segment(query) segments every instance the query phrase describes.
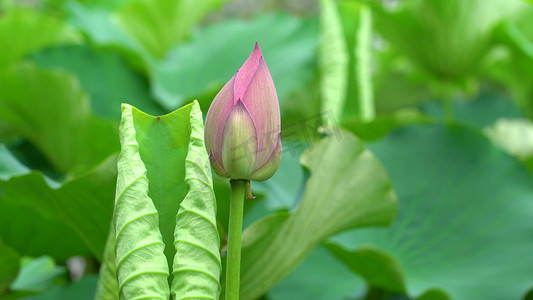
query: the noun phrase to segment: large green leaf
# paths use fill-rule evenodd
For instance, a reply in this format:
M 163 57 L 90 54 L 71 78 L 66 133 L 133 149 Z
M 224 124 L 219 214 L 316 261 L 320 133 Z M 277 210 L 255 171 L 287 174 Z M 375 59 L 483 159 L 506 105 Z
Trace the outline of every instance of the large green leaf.
M 332 243 L 329 247 L 330 251 L 335 255 L 349 268 L 354 272 L 362 276 L 367 281 L 369 286 L 383 288 L 389 291 L 402 293 L 405 293 L 405 287 L 401 268 L 396 260 L 386 253 L 372 246 L 362 246 L 354 251 L 348 253 L 342 248 Z
M 496 41 L 501 42 L 505 44 L 522 55 L 533 59 L 533 31 L 531 27 L 532 22 L 531 17 L 533 13 L 533 6 L 524 6 L 515 17 L 506 20 L 496 29 L 495 36 Z
M 145 72 L 149 73 L 149 66 L 154 58 L 142 44 L 131 36 L 120 25 L 115 18 L 113 18 L 109 10 L 98 6 L 92 6 L 84 5 L 76 1 L 69 1 L 67 4 L 67 9 L 70 18 L 69 22 L 87 35 L 92 42 L 98 45 L 109 46 L 116 48 L 125 54 L 129 62 L 136 67 Z
M 489 49 L 492 30 L 500 21 L 509 16 L 517 9 L 528 5 L 514 0 L 474 0 L 470 1 L 454 0 L 444 1 L 418 0 L 402 1 L 397 9 L 389 9 L 380 5 L 375 6 L 377 14 L 376 23 L 378 29 L 383 36 L 412 60 L 427 71 L 442 78 L 450 79 L 457 76 L 461 77 L 470 74 Z
M 15 249 L 23 255 L 34 256 L 38 256 L 46 254 L 51 256 L 57 260 L 62 261 L 73 255 L 84 255 L 90 252 L 87 247 L 73 229 L 55 218 L 51 219 L 44 216 L 35 210 L 21 204 L 5 201 L 0 195 L 0 239 L 6 244 Z M 32 171 L 17 160 L 4 145 L 0 145 L 0 182 L 8 181 L 11 177 L 24 176 Z M 44 176 L 44 180 L 52 187 L 60 187 L 58 183 Z M 50 244 L 51 240 L 56 242 Z
M 495 39 L 499 42 L 507 46 L 499 51 L 494 51 L 494 56 L 487 65 L 485 72 L 491 78 L 505 85 L 506 88 L 510 90 L 513 99 L 529 118 L 533 118 L 533 102 L 531 101 L 533 93 L 533 83 L 529 79 L 533 74 L 533 29 L 533 7 L 529 6 L 521 10 L 520 14 L 514 18 L 505 21 L 498 29 L 495 33 Z
M 123 115 L 120 128 L 122 148 L 118 164 L 119 173 L 112 231 L 108 241 L 96 299 L 110 299 L 144 297 L 167 299 L 171 293 L 175 299 L 182 297 L 204 297 L 216 299 L 220 290 L 219 278 L 221 269 L 218 232 L 215 223 L 216 207 L 208 158 L 203 141 L 203 124 L 199 104 L 195 102 L 170 114 L 159 117 L 152 117 L 128 105 L 123 105 Z
M 472 128 L 481 129 L 491 126 L 500 118 L 513 119 L 523 118 L 523 115 L 512 102 L 508 99 L 489 94 L 482 94 L 476 99 L 464 102 L 455 102 L 453 107 L 454 113 L 454 121 Z M 443 108 L 441 104 L 437 103 L 422 105 L 421 110 L 432 117 L 436 120 L 444 120 Z
M 382 113 L 393 113 L 400 109 L 409 107 L 410 108 L 435 99 L 435 94 L 432 94 L 431 85 L 428 85 L 427 76 L 421 76 L 420 70 L 394 47 L 377 47 L 373 53 L 377 62 L 374 68 L 372 80 L 375 94 L 375 104 L 378 115 Z
M 43 256 L 37 258 L 23 257 L 21 260 L 21 269 L 17 276 L 17 277 L 10 287 L 12 290 L 29 291 L 44 291 L 51 287 L 55 279 L 66 272 L 65 268 L 55 264 L 54 260 L 47 256 Z
M 122 1 L 118 4 L 114 5 L 116 9 L 112 12 L 109 8 L 93 5 L 83 5 L 75 1 L 70 1 L 67 5 L 71 23 L 75 25 L 78 29 L 86 33 L 91 40 L 98 44 L 117 47 L 126 54 L 129 62 L 149 74 L 153 73 L 150 66 L 156 60 L 165 58 L 168 51 L 178 43 L 183 41 L 191 32 L 192 28 L 211 11 L 227 0 L 209 0 L 203 1 L 181 0 L 175 1 L 165 0 L 161 1 L 151 0 L 134 0 L 132 1 Z
M 117 273 L 115 247 L 116 236 L 114 226 L 111 226 L 110 230 L 104 251 L 102 264 L 100 268 L 99 275 L 98 285 L 97 286 L 95 300 L 112 300 L 119 299 L 119 287 Z
M 91 99 L 90 103 L 94 113 L 103 118 L 121 119 L 120 104 L 125 101 L 146 112 L 155 115 L 163 114 L 163 110 L 150 95 L 148 82 L 128 66 L 124 60 L 117 52 L 110 49 L 95 49 L 85 45 L 67 45 L 48 49 L 31 55 L 31 59 L 38 65 L 42 67 L 64 69 L 76 75 L 83 89 L 87 91 Z
M 4 294 L 4 293 L 15 279 L 16 278 L 20 268 L 19 261 L 20 258 L 18 253 L 10 247 L 5 246 L 0 244 L 0 266 L 2 266 L 0 269 L 0 295 Z
M 355 227 L 385 225 L 391 222 L 396 210 L 396 198 L 386 172 L 370 151 L 366 150 L 362 143 L 352 135 L 340 130 L 338 135 L 329 137 L 308 150 L 301 158 L 302 164 L 310 170 L 311 176 L 308 180 L 303 198 L 294 212 L 285 218 L 277 218 L 267 217 L 251 225 L 243 234 L 243 245 L 241 292 L 241 299 L 256 299 L 284 277 L 303 261 L 322 240 L 336 233 Z
M 529 300 L 533 299 L 533 289 L 532 289 L 524 296 L 523 300 Z M 445 300 L 447 300 L 446 298 Z
M 188 153 L 191 131 L 190 122 L 192 105 L 189 105 L 173 113 L 159 118 L 147 115 L 137 110 L 133 110 L 134 118 L 133 124 L 136 132 L 136 140 L 139 144 L 139 150 L 142 161 L 146 167 L 149 181 L 149 196 L 152 200 L 159 215 L 159 226 L 165 246 L 165 253 L 170 269 L 176 251 L 173 245 L 174 241 L 174 233 L 176 218 L 181 202 L 187 194 L 185 162 Z
M 185 160 L 185 181 L 188 186 L 188 192 L 181 204 L 176 219 L 176 225 L 174 233 L 174 242 L 176 253 L 173 263 L 172 295 L 174 299 L 201 298 L 206 299 L 217 299 L 221 289 L 219 278 L 222 270 L 219 243 L 219 236 L 216 223 L 216 203 L 212 180 L 210 163 L 205 151 L 202 113 L 197 104 L 191 111 L 190 125 L 191 129 L 191 136 L 187 156 Z
M 117 133 L 113 123 L 103 121 L 92 115 L 88 97 L 83 91 L 74 77 L 64 72 L 56 71 L 42 70 L 31 64 L 20 64 L 7 69 L 0 73 L 0 125 L 11 133 L 20 135 L 32 142 L 46 157 L 58 171 L 75 173 L 90 170 L 120 148 L 116 139 Z
M 0 180 L 0 187 L 4 193 L 0 196 L 0 205 L 7 211 L 1 210 L 6 217 L 1 219 L 7 223 L 1 231 L 7 243 L 18 249 L 25 249 L 25 241 L 28 249 L 22 251 L 31 250 L 32 254 L 44 254 L 49 249 L 58 255 L 60 259 L 65 259 L 65 254 L 86 254 L 87 246 L 97 258 L 101 258 L 108 230 L 112 209 L 112 200 L 115 183 L 116 170 L 114 166 L 116 157 L 111 157 L 97 168 L 91 171 L 64 183 L 58 187 L 50 187 L 44 176 L 39 172 L 34 171 L 24 175 L 12 177 L 5 181 Z M 73 231 L 77 233 L 79 237 L 71 239 Z M 52 234 L 46 238 L 43 236 L 33 236 L 40 234 Z M 80 239 L 86 243 L 85 248 L 80 245 Z M 64 236 L 51 242 L 50 238 Z M 67 225 L 67 230 L 60 231 Z M 72 248 L 66 246 L 72 243 Z M 42 225 L 38 221 L 45 221 Z M 71 251 L 84 251 L 78 253 Z
M 155 206 L 148 194 L 149 190 L 149 182 L 145 165 L 140 156 L 140 147 L 137 141 L 137 133 L 135 128 L 132 106 L 124 105 L 122 109 L 123 113 L 120 128 L 120 134 L 122 147 L 118 161 L 118 167 L 117 190 L 115 200 L 115 209 L 113 219 L 113 232 L 115 236 L 115 264 L 119 287 L 118 291 L 121 299 L 149 298 L 162 299 L 168 299 L 170 291 L 167 280 L 169 273 L 168 263 L 163 253 L 165 246 L 159 228 L 159 216 Z
M 190 42 L 177 47 L 171 51 L 166 59 L 156 64 L 155 68 L 153 91 L 160 102 L 166 109 L 175 109 L 192 97 L 210 93 L 208 103 L 212 100 L 215 93 L 232 77 L 249 55 L 255 42 L 258 41 L 275 83 L 277 92 L 281 102 L 292 92 L 302 87 L 313 77 L 314 53 L 317 42 L 316 34 L 317 28 L 315 19 L 301 19 L 285 15 L 261 15 L 251 20 L 245 21 L 232 19 L 206 27 L 191 38 Z
M 394 259 L 394 263 L 384 264 L 383 268 L 366 273 L 365 277 L 373 278 L 372 283 L 385 288 L 384 283 L 375 280 L 386 275 L 397 278 L 399 273 L 405 283 L 405 289 L 409 296 L 419 296 L 426 290 L 438 288 L 444 291 L 453 299 L 520 299 L 533 284 L 533 260 L 530 254 L 533 248 L 531 217 L 533 213 L 533 184 L 531 176 L 522 164 L 494 146 L 481 134 L 462 126 L 431 125 L 407 127 L 394 133 L 371 147 L 387 168 L 400 200 L 400 206 L 396 220 L 390 229 L 367 229 L 342 234 L 331 241 L 342 247 L 336 249 L 335 254 L 354 266 L 370 265 L 386 261 L 376 253 L 374 257 L 357 255 L 358 251 L 370 244 Z
M 0 144 L 0 160 L 2 163 L 0 166 L 0 180 L 6 180 L 13 176 L 22 175 L 30 172 L 30 169 L 18 161 L 8 149 L 4 144 Z
M 414 109 L 405 109 L 392 114 L 383 114 L 378 116 L 370 122 L 362 121 L 357 118 L 351 118 L 342 123 L 343 127 L 352 131 L 357 136 L 363 140 L 368 141 L 372 141 L 380 139 L 384 137 L 392 131 L 399 128 L 412 124 L 430 123 L 434 120 L 428 115 L 423 114 Z
M 29 54 L 34 51 L 39 50 L 51 45 L 62 43 L 69 43 L 74 42 L 79 39 L 75 31 L 68 27 L 62 21 L 31 10 L 14 9 L 3 15 L 0 19 L 0 50 L 0 67 L 4 67 L 9 64 Z
M 357 299 L 364 290 L 364 281 L 355 274 L 351 273 L 345 266 L 334 258 L 323 246 L 319 246 L 312 252 L 306 260 L 285 278 L 282 280 L 268 292 L 267 298 L 271 300 L 334 300 Z
M 422 295 L 421 296 L 416 298 L 416 300 L 451 300 L 447 294 L 441 290 L 437 289 L 433 289 L 426 292 Z
M 79 236 L 70 228 L 56 219 L 47 218 L 35 210 L 20 204 L 8 202 L 1 196 L 2 192 L 0 190 L 0 240 L 19 252 L 23 255 L 36 256 L 47 254 L 53 257 L 57 260 L 64 261 L 70 256 L 90 253 L 87 247 L 83 242 Z M 0 145 L 0 182 L 8 181 L 11 177 L 24 176 L 32 171 L 17 160 L 4 145 Z M 48 178 L 44 177 L 49 186 L 58 187 L 59 183 L 55 182 Z M 55 243 L 49 243 L 52 239 Z
M 95 289 L 97 282 L 97 276 L 93 275 L 85 276 L 81 280 L 74 282 L 67 286 L 56 286 L 52 288 L 44 293 L 24 298 L 26 300 L 50 300 L 65 299 L 88 300 L 93 300 L 94 298 Z
M 68 258 L 75 255 L 89 255 L 91 251 L 89 247 L 75 230 L 71 227 L 55 217 L 51 218 L 23 204 L 18 204 L 9 202 L 0 197 L 0 237 L 6 245 L 16 250 L 22 255 L 35 256 L 48 255 L 59 261 L 63 262 Z M 22 189 L 33 188 L 26 186 L 18 186 L 17 188 Z
M 117 12 L 116 17 L 118 21 L 121 25 L 130 35 L 134 37 L 147 49 L 156 57 L 163 58 L 170 48 L 178 42 L 182 41 L 190 32 L 192 28 L 197 22 L 201 21 L 204 16 L 214 8 L 219 6 L 228 0 L 207 0 L 203 1 L 187 0 L 135 0 L 127 3 Z
M 524 114 L 515 106 L 511 100 L 486 94 L 482 94 L 479 98 L 466 102 L 458 102 L 454 103 L 454 118 L 456 122 L 481 130 L 497 146 L 503 149 L 508 153 L 518 158 L 531 170 L 533 170 L 533 126 L 530 120 L 524 118 Z M 424 110 L 438 119 L 442 119 L 442 107 L 438 105 L 428 105 L 422 106 Z M 362 133 L 367 134 L 359 128 L 352 126 L 350 129 L 354 130 L 357 134 Z M 372 127 L 366 129 L 372 129 Z
M 268 180 L 263 182 L 253 182 L 252 187 L 254 193 L 260 193 L 264 195 L 267 208 L 271 211 L 274 211 L 278 209 L 291 208 L 294 204 L 294 203 L 301 195 L 305 181 L 303 171 L 299 162 L 299 156 L 301 153 L 296 149 L 290 149 L 290 147 L 287 143 L 282 155 L 282 159 L 279 167 L 275 174 Z

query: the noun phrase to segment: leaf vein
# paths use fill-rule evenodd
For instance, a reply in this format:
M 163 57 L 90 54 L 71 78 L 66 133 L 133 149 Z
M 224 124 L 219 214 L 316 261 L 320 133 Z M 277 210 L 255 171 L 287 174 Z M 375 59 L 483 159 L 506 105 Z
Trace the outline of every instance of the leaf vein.
M 197 166 L 202 172 L 204 174 L 205 178 L 209 178 L 204 168 L 201 166 L 195 161 L 188 159 L 186 159 L 186 162 L 188 162 L 192 164 Z
M 184 268 L 182 269 L 178 269 L 173 271 L 172 274 L 173 276 L 178 273 L 183 272 L 194 272 L 203 274 L 214 281 L 218 284 L 219 288 L 221 288 L 221 285 L 219 281 L 216 277 L 209 273 L 202 270 L 189 268 Z
M 153 242 L 143 245 L 142 245 L 129 251 L 121 258 L 120 259 L 117 264 L 117 269 L 118 269 L 124 260 L 133 253 L 142 249 L 150 246 L 159 244 L 164 246 L 164 243 L 160 241 L 155 241 L 157 242 Z
M 196 247 L 201 249 L 208 253 L 214 258 L 215 258 L 220 268 L 222 268 L 220 257 L 208 249 L 197 244 L 193 243 L 189 241 L 183 240 L 177 240 L 174 242 L 174 246 L 175 245 L 179 242 L 185 243 Z
M 135 274 L 132 275 L 124 280 L 121 284 L 119 288 L 119 294 L 127 283 L 133 279 L 140 276 L 148 274 L 155 274 L 166 275 L 168 278 L 168 272 L 166 272 L 158 270 L 153 270 L 149 271 L 146 271 Z
M 180 215 L 181 215 L 187 212 L 194 214 L 207 221 L 212 226 L 216 233 L 217 232 L 218 234 L 218 230 L 215 224 L 209 219 L 205 216 L 195 211 L 187 209 L 180 204 L 180 208 L 183 210 L 180 210 L 176 216 L 177 219 Z
M 118 232 L 116 236 L 116 242 L 114 243 L 118 243 L 118 240 L 121 235 L 123 231 L 127 226 L 140 219 L 151 215 L 155 215 L 159 212 L 156 211 L 155 212 L 151 212 L 140 215 L 137 217 L 132 219 L 125 223 L 122 227 Z
M 114 206 L 117 207 L 120 202 L 121 201 L 124 194 L 127 190 L 142 178 L 143 178 L 147 177 L 144 175 L 145 173 L 143 172 L 143 175 L 140 176 L 136 178 L 123 189 L 116 199 Z M 113 215 L 113 219 L 115 219 L 115 215 L 116 211 L 114 211 Z

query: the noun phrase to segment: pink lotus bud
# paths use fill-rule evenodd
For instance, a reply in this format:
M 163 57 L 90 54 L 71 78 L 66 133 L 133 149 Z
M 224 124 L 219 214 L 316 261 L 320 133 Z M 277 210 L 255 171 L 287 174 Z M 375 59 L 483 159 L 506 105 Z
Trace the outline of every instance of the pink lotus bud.
M 272 78 L 263 58 L 259 45 L 256 43 L 253 51 L 245 63 L 217 95 L 210 106 L 206 119 L 205 134 L 205 141 L 212 167 L 218 175 L 235 179 L 243 179 L 261 181 L 267 180 L 275 173 L 279 166 L 281 158 L 280 115 L 277 95 Z

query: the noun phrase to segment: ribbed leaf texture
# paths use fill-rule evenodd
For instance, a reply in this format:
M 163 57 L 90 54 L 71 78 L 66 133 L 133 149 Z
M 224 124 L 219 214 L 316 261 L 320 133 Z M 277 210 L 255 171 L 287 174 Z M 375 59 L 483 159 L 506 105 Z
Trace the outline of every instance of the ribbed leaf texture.
M 221 267 L 218 232 L 216 226 L 216 206 L 208 157 L 204 146 L 202 114 L 197 101 L 165 116 L 153 117 L 145 114 L 129 105 L 123 105 L 120 131 L 122 148 L 118 162 L 118 174 L 115 207 L 110 235 L 105 250 L 96 299 L 169 299 L 171 293 L 174 299 L 193 298 L 218 299 L 220 288 L 219 280 Z
M 120 129 L 120 136 L 122 148 L 118 161 L 118 170 L 117 187 L 113 225 L 115 232 L 115 258 L 119 288 L 120 299 L 132 299 L 144 297 L 158 299 L 168 299 L 169 291 L 167 278 L 169 274 L 168 266 L 164 252 L 164 245 L 159 227 L 158 213 L 154 204 L 148 194 L 148 185 L 147 170 L 140 156 L 133 120 L 132 107 L 128 105 L 123 105 Z
M 220 284 L 219 279 L 221 271 L 221 261 L 219 247 L 219 237 L 216 225 L 216 205 L 212 182 L 211 170 L 208 158 L 203 153 L 205 152 L 202 116 L 200 110 L 192 110 L 191 115 L 191 135 L 188 154 L 185 162 L 186 174 L 185 180 L 190 190 L 182 203 L 176 218 L 176 228 L 174 233 L 176 254 L 173 263 L 173 280 L 171 284 L 173 299 L 191 299 L 195 298 L 208 299 L 217 299 L 220 292 Z

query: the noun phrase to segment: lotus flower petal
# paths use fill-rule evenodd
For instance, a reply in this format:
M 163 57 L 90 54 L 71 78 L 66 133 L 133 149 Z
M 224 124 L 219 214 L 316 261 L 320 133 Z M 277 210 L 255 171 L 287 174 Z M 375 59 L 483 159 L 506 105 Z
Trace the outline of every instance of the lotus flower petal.
M 255 73 L 258 66 L 259 61 L 262 57 L 261 51 L 257 42 L 251 54 L 239 70 L 235 76 L 234 93 L 234 104 L 236 104 L 239 99 L 243 99 L 246 91 L 251 80 Z
M 277 95 L 272 78 L 263 58 L 261 57 L 259 60 L 257 69 L 249 84 L 244 97 L 243 102 L 253 119 L 256 129 L 258 139 L 257 154 L 257 163 L 256 167 L 261 167 L 272 154 L 274 150 L 277 146 L 281 131 L 280 124 L 280 113 Z
M 274 150 L 271 157 L 269 157 L 265 163 L 254 171 L 250 176 L 250 180 L 260 181 L 264 181 L 272 177 L 277 170 L 279 166 L 281 161 L 282 151 L 281 140 L 279 140 L 278 145 Z
M 218 168 L 223 170 L 224 166 L 222 160 L 222 141 L 224 126 L 228 117 L 234 106 L 233 102 L 234 76 L 221 90 L 216 96 L 211 105 L 206 117 L 205 132 L 205 144 L 211 159 L 217 162 Z M 218 171 L 217 174 L 223 176 Z
M 211 165 L 213 169 L 219 176 L 224 177 L 230 177 L 230 176 L 227 172 L 221 165 L 222 161 L 221 157 L 217 160 L 214 155 L 212 151 L 209 152 L 209 157 Z M 220 164 L 219 162 L 220 160 Z
M 223 132 L 222 157 L 224 169 L 236 179 L 247 179 L 249 175 L 253 173 L 255 169 L 256 163 L 255 155 L 257 147 L 257 139 L 255 127 L 251 117 L 242 102 L 238 101 L 228 117 Z

